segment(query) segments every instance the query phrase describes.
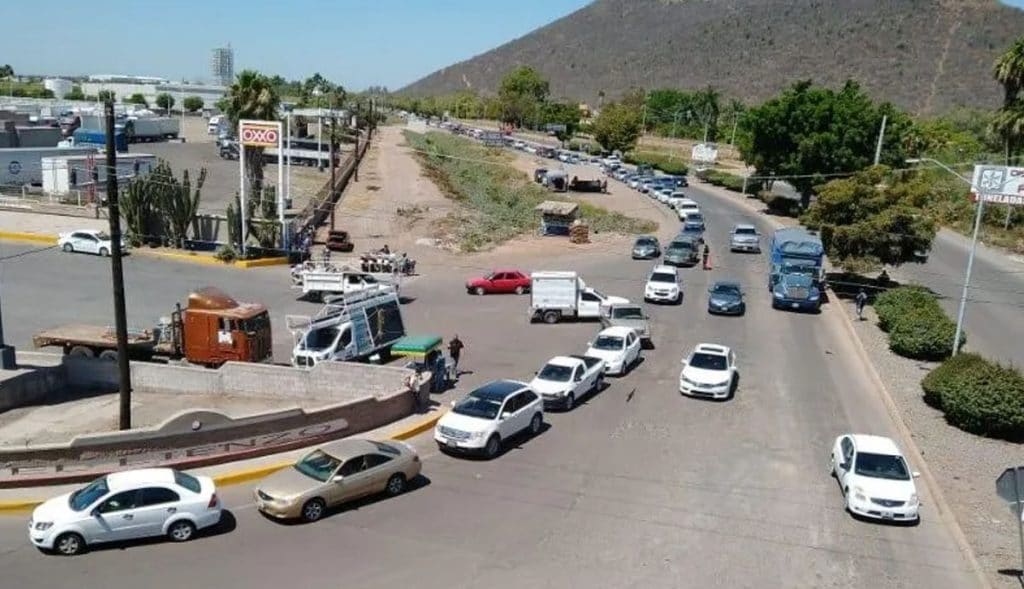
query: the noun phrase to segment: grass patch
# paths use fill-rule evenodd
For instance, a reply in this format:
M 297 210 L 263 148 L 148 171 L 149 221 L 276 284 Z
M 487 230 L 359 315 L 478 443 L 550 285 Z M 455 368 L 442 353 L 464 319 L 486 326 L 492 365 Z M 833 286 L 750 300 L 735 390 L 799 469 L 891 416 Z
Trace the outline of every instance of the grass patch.
M 533 182 L 523 173 L 510 165 L 511 155 L 499 148 L 489 148 L 466 139 L 438 132 L 422 134 L 404 131 L 406 141 L 414 149 L 426 175 L 450 198 L 464 205 L 463 210 L 449 215 L 440 225 L 453 233 L 462 251 L 479 251 L 503 243 L 522 234 L 537 232 L 540 218 L 533 208 L 545 200 L 570 200 L 554 194 Z M 589 224 L 592 232 L 609 232 L 630 235 L 657 231 L 656 223 L 627 216 L 585 203 L 580 203 L 582 219 Z

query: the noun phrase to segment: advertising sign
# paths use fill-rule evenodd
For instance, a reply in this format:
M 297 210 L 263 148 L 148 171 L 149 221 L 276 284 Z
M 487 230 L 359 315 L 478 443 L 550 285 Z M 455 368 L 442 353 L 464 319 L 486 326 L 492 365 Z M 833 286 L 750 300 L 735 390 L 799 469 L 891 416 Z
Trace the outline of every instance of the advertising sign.
M 240 143 L 245 146 L 264 147 L 277 147 L 281 136 L 281 122 L 253 121 L 240 121 Z
M 717 161 L 718 150 L 716 144 L 708 143 L 699 143 L 694 146 L 692 150 L 691 159 L 695 162 L 711 164 Z
M 971 199 L 976 202 L 979 196 L 987 203 L 1014 205 L 1024 205 L 1024 168 L 982 164 L 975 166 L 972 182 Z

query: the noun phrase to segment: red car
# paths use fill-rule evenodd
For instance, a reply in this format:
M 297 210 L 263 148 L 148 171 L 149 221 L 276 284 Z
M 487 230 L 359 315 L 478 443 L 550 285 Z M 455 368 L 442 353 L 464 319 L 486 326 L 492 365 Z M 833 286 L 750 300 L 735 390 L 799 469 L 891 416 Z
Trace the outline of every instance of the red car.
M 518 270 L 496 270 L 481 278 L 474 278 L 467 281 L 466 286 L 468 293 L 477 295 L 503 293 L 509 293 L 522 294 L 530 290 L 531 280 L 529 276 Z

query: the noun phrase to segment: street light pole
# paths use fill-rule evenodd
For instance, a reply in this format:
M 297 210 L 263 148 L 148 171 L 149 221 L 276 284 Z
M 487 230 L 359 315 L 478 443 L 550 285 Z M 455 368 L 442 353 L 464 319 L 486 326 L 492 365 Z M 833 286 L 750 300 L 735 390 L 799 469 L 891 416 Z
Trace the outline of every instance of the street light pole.
M 979 193 L 974 224 L 971 245 L 958 312 L 956 327 L 952 349 L 953 356 L 959 352 L 970 282 L 983 213 L 984 199 Z M 927 162 L 934 164 L 967 183 L 973 190 L 974 186 L 973 180 L 962 175 L 943 163 L 930 158 L 907 159 L 910 164 Z

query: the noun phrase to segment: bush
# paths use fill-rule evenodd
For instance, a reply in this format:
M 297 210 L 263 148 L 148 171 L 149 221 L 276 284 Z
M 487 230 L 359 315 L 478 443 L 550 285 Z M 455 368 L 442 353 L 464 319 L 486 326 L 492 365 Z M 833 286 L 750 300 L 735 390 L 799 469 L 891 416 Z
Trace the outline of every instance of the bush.
M 770 213 L 781 216 L 794 217 L 799 216 L 801 209 L 799 200 L 793 199 L 766 191 L 761 191 L 757 195 L 767 206 Z
M 673 158 L 667 155 L 653 152 L 629 152 L 624 158 L 625 162 L 631 164 L 647 164 L 667 174 L 680 176 L 688 174 L 689 169 L 685 162 L 677 158 Z
M 894 321 L 901 316 L 905 315 L 913 309 L 937 304 L 932 294 L 922 287 L 914 286 L 907 286 L 887 290 L 878 296 L 873 305 L 879 319 L 879 327 L 884 331 L 889 332 Z
M 890 349 L 897 354 L 909 358 L 923 360 L 937 360 L 949 357 L 953 352 L 952 343 L 955 333 L 955 325 L 940 307 L 936 304 L 915 308 L 893 321 L 889 336 Z
M 228 264 L 232 263 L 238 259 L 238 255 L 232 245 L 222 245 L 216 252 L 214 258 Z
M 748 180 L 746 183 L 746 192 L 744 192 L 744 177 L 712 169 L 708 169 L 698 174 L 701 179 L 713 185 L 722 187 L 732 191 L 747 194 L 756 194 L 763 188 L 763 183 L 758 180 Z
M 989 361 L 975 354 L 961 353 L 947 360 L 928 374 L 922 382 L 926 402 L 944 411 L 947 421 L 956 427 L 975 434 L 1017 441 L 1024 439 L 1024 378 L 1019 371 Z

